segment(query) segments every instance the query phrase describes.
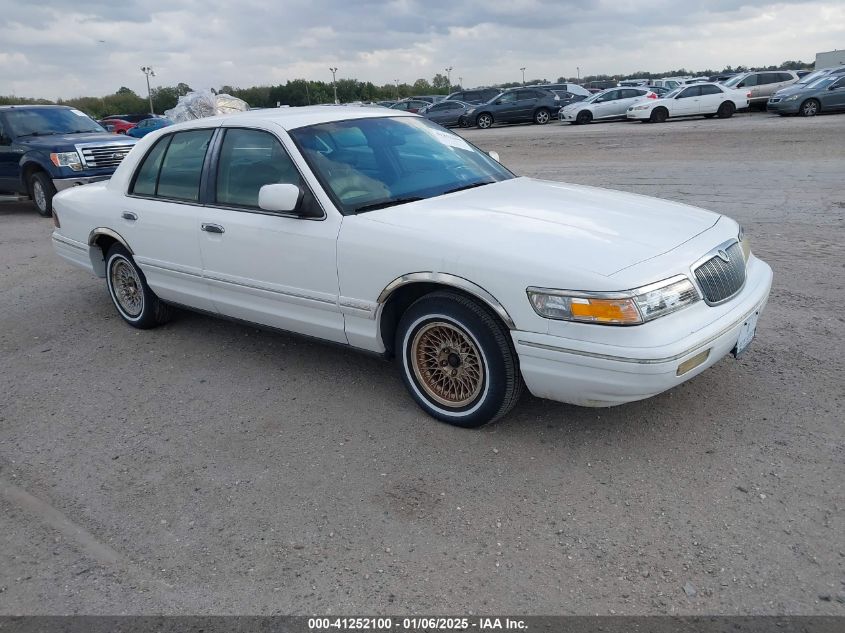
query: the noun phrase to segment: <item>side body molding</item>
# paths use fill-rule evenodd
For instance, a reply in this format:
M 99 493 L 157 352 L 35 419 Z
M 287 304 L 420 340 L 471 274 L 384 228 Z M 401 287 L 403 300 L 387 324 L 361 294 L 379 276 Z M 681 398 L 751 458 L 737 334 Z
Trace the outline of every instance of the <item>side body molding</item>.
M 433 272 L 416 272 L 400 276 L 388 284 L 380 294 L 377 300 L 379 307 L 383 306 L 390 296 L 396 289 L 410 284 L 423 282 L 439 284 L 456 288 L 476 297 L 481 300 L 499 315 L 509 329 L 514 330 L 516 326 L 505 308 L 485 289 L 466 279 L 452 274 Z

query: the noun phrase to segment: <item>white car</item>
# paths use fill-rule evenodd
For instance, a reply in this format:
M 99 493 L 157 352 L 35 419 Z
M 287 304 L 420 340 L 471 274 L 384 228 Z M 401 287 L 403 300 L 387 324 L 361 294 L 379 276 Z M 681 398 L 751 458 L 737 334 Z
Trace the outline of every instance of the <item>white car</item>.
M 670 118 L 696 116 L 730 118 L 738 110 L 748 108 L 750 92 L 728 88 L 721 84 L 709 82 L 680 87 L 660 98 L 643 102 L 630 106 L 627 110 L 627 119 L 645 122 L 661 123 Z
M 559 120 L 564 123 L 577 124 L 586 124 L 594 121 L 620 119 L 626 119 L 626 112 L 631 105 L 646 99 L 657 99 L 657 95 L 647 87 L 622 87 L 609 89 L 593 95 L 587 99 L 569 104 L 559 111 Z
M 690 379 L 729 354 L 746 350 L 770 291 L 772 269 L 752 254 L 738 224 L 727 217 L 673 202 L 606 190 L 519 177 L 457 135 L 415 115 L 376 108 L 309 107 L 249 112 L 185 122 L 150 134 L 137 144 L 109 181 L 70 189 L 55 196 L 53 245 L 60 256 L 104 279 L 118 314 L 131 326 L 148 329 L 167 321 L 175 305 L 307 335 L 395 358 L 411 397 L 433 417 L 459 426 L 477 426 L 506 414 L 517 403 L 523 384 L 538 397 L 589 406 L 610 406 L 650 397 Z

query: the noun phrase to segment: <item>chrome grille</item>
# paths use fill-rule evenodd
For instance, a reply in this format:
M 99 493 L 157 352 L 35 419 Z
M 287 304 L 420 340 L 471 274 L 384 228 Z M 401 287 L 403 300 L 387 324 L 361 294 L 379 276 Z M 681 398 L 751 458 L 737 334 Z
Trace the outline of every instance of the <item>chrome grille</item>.
M 697 281 L 707 303 L 711 305 L 717 304 L 727 300 L 738 292 L 744 284 L 746 275 L 745 263 L 741 247 L 738 242 L 734 242 L 696 268 L 694 272 Z M 721 252 L 727 256 L 728 262 L 722 258 Z
M 84 162 L 89 167 L 95 168 L 112 167 L 117 167 L 132 148 L 132 144 L 110 144 L 106 145 L 87 145 L 80 148 Z

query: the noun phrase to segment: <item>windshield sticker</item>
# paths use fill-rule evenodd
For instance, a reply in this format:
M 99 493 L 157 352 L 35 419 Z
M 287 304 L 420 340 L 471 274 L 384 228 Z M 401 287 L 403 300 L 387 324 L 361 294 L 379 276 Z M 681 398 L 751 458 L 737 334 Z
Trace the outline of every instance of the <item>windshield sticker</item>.
M 87 119 L 87 115 L 84 113 L 76 109 L 71 109 L 70 111 L 76 115 L 82 117 L 86 117 Z
M 435 138 L 448 146 L 469 151 L 471 151 L 471 147 L 465 140 L 458 136 L 448 132 L 431 128 L 426 128 L 426 131 Z

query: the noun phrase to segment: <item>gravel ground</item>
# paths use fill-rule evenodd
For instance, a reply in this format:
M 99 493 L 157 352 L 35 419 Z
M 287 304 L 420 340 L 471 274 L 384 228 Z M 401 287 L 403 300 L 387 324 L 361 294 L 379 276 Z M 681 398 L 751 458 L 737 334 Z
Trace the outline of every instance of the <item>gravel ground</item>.
M 843 482 L 843 251 L 845 115 L 790 120 L 756 113 L 727 120 L 693 120 L 656 125 L 522 126 L 461 132 L 484 149 L 495 149 L 516 173 L 655 195 L 727 213 L 745 224 L 756 253 L 774 266 L 776 282 L 753 347 L 740 361 L 727 359 L 680 388 L 644 402 L 598 411 L 526 398 L 506 420 L 480 431 L 464 431 L 433 422 L 413 406 L 392 364 L 354 352 L 189 313 L 156 331 L 140 332 L 123 325 L 110 305 L 104 283 L 61 262 L 49 248 L 51 224 L 22 203 L 0 205 L 0 614 L 247 613 L 308 613 L 737 614 L 845 614 L 845 534 Z

